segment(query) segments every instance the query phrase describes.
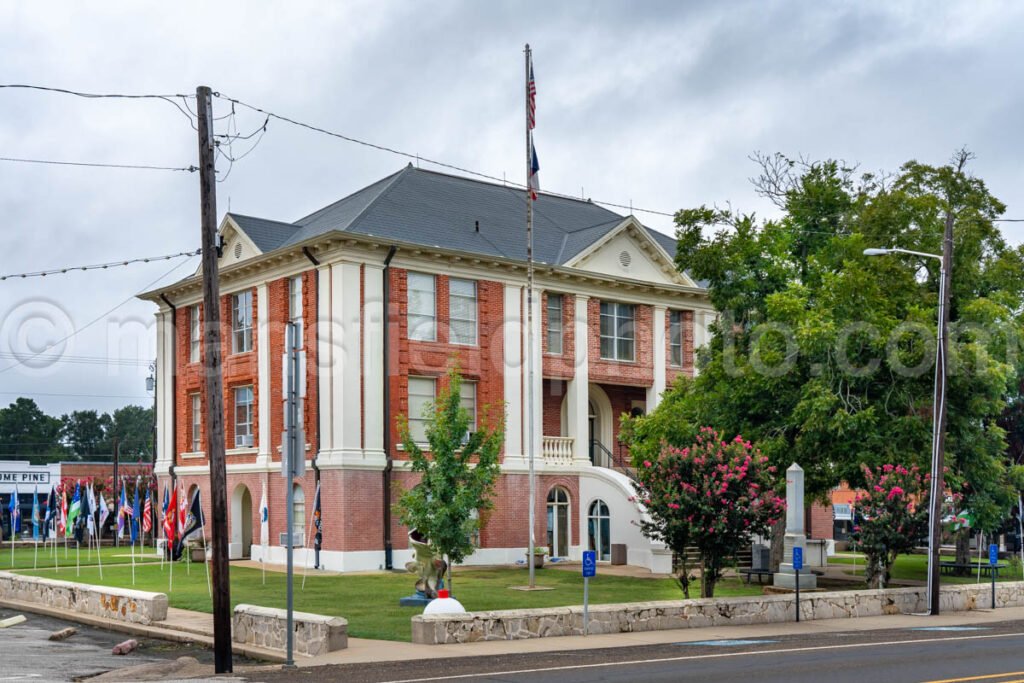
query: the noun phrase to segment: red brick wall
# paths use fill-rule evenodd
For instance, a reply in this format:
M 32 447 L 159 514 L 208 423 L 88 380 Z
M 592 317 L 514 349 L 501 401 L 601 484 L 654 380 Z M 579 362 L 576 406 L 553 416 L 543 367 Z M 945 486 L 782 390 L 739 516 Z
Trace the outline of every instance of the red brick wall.
M 834 531 L 833 520 L 833 511 L 831 507 L 815 502 L 808 509 L 806 514 L 807 520 L 807 537 L 815 539 L 832 539 Z
M 477 410 L 479 418 L 489 414 L 493 424 L 500 416 L 500 408 L 504 399 L 503 332 L 504 289 L 501 283 L 483 280 L 477 281 L 478 311 L 478 344 L 473 346 L 449 344 L 449 277 L 444 275 L 436 275 L 436 305 L 437 341 L 431 342 L 408 340 L 408 303 L 407 270 L 390 268 L 390 296 L 389 327 L 391 346 L 389 375 L 391 398 L 391 431 L 392 455 L 397 459 L 405 459 L 404 451 L 396 449 L 400 441 L 396 416 L 408 414 L 408 375 L 439 377 L 438 392 L 444 385 L 444 376 L 453 360 L 457 362 L 464 378 L 477 382 Z
M 542 408 L 542 418 L 543 436 L 564 436 L 561 432 L 561 407 L 567 391 L 567 382 L 563 380 L 543 379 Z
M 575 368 L 574 364 L 575 336 L 574 318 L 575 314 L 575 296 L 570 294 L 562 294 L 563 354 L 550 354 L 548 347 L 548 292 L 543 292 L 541 303 L 542 326 L 541 339 L 543 358 L 543 376 L 570 379 L 574 377 Z
M 613 444 L 606 444 L 612 451 L 617 463 L 621 465 L 629 465 L 629 459 L 628 448 L 619 442 L 620 426 L 620 420 L 623 413 L 628 414 L 632 409 L 634 400 L 646 403 L 646 392 L 643 388 L 624 386 L 602 385 L 602 388 L 608 396 L 612 406 L 613 422 Z
M 600 300 L 592 297 L 588 302 L 588 326 L 589 334 L 588 345 L 589 377 L 591 382 L 602 382 L 640 386 L 649 386 L 653 384 L 653 365 L 651 336 L 653 312 L 651 306 L 636 304 L 635 309 L 635 346 L 634 362 L 605 360 L 600 357 Z

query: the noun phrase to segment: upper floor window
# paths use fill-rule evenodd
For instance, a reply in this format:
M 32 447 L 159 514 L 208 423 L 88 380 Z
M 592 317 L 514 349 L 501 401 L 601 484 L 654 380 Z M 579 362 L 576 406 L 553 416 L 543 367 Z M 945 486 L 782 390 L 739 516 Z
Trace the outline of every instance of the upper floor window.
M 474 345 L 477 343 L 477 285 L 475 281 L 451 278 L 449 282 L 449 290 L 450 344 Z
M 436 341 L 436 295 L 435 276 L 428 274 L 409 272 L 408 277 L 408 337 L 413 340 L 428 341 Z
M 189 361 L 193 363 L 200 361 L 201 335 L 201 328 L 202 330 L 200 307 L 197 303 L 190 308 L 189 331 Z
M 288 279 L 288 320 L 296 325 L 296 344 L 298 348 L 302 348 L 303 344 L 303 327 L 302 280 L 302 276 L 295 276 Z
M 547 294 L 547 352 L 553 354 L 563 354 L 563 296 L 560 294 Z
M 669 312 L 669 363 L 673 366 L 682 366 L 682 312 L 677 310 L 673 310 Z
M 415 443 L 427 443 L 426 428 L 429 412 L 432 408 L 435 398 L 435 390 L 436 382 L 434 378 L 426 377 L 408 377 L 408 423 L 410 434 Z
M 477 383 L 470 381 L 463 381 L 460 388 L 460 406 L 468 412 L 470 418 L 469 431 L 475 431 L 477 426 Z
M 199 393 L 192 393 L 191 397 L 191 452 L 198 452 L 202 450 L 201 443 L 201 401 Z
M 601 301 L 600 306 L 600 354 L 603 359 L 623 361 L 633 361 L 635 357 L 635 305 L 629 304 Z
M 252 351 L 252 293 L 250 289 L 236 294 L 232 298 L 232 353 L 238 353 Z
M 235 421 L 234 429 L 235 435 L 235 448 L 245 448 L 254 446 L 253 427 L 253 386 L 248 386 L 234 388 L 234 397 Z

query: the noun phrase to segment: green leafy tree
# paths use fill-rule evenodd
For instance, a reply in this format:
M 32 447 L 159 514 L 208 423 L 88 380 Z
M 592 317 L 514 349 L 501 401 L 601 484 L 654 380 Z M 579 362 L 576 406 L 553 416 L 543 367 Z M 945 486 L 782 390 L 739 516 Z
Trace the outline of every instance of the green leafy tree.
M 148 460 L 152 458 L 154 419 L 153 408 L 136 405 L 128 405 L 114 411 L 111 416 L 111 423 L 107 431 L 108 437 L 118 437 L 120 445 L 119 449 L 122 456 L 134 456 L 141 460 Z
M 917 467 L 907 468 L 900 465 L 885 464 L 877 468 L 864 467 L 865 492 L 857 495 L 855 503 L 859 521 L 851 537 L 866 557 L 866 577 L 869 588 L 880 588 L 889 584 L 892 567 L 898 554 L 912 552 L 917 541 L 928 530 L 928 505 L 927 476 L 923 479 Z
M 663 542 L 682 560 L 682 567 L 678 579 L 685 596 L 689 598 L 690 571 L 686 564 L 686 548 L 691 545 L 697 548 L 701 559 L 701 597 L 711 597 L 728 559 L 749 542 L 752 535 L 765 533 L 785 514 L 785 501 L 775 494 L 775 468 L 768 464 L 768 459 L 739 435 L 728 443 L 711 427 L 702 427 L 689 447 L 681 448 L 660 444 L 661 453 L 653 459 L 641 461 L 637 468 L 636 493 L 648 516 L 640 524 L 645 536 Z
M 44 413 L 32 399 L 22 397 L 17 399 L 7 407 L 0 409 L 0 453 L 8 455 L 24 455 L 35 465 L 46 461 L 45 455 L 61 453 L 60 436 L 61 421 Z
M 109 436 L 109 432 L 112 422 L 110 415 L 93 410 L 79 410 L 61 416 L 61 435 L 62 439 L 71 452 L 78 456 L 104 454 L 110 454 L 112 450 Z
M 419 532 L 446 558 L 448 565 L 448 584 L 450 588 L 452 565 L 461 563 L 474 549 L 473 538 L 478 530 L 484 513 L 494 505 L 491 499 L 496 480 L 500 472 L 499 455 L 504 436 L 503 417 L 489 425 L 485 411 L 478 430 L 471 431 L 471 414 L 459 404 L 462 379 L 456 367 L 447 373 L 447 378 L 427 416 L 426 435 L 428 444 L 425 451 L 412 437 L 406 416 L 400 417 L 401 440 L 412 464 L 412 470 L 420 475 L 419 484 L 401 494 L 396 506 L 402 524 Z
M 862 463 L 872 467 L 893 462 L 928 465 L 931 443 L 931 418 L 939 269 L 937 260 L 901 257 L 867 258 L 864 248 L 892 246 L 939 254 L 946 211 L 955 216 L 947 444 L 948 486 L 962 494 L 982 529 L 995 526 L 1015 496 L 1008 467 L 1006 432 L 997 423 L 1020 384 L 1020 343 L 1024 305 L 1024 248 L 1007 246 L 994 222 L 1005 209 L 981 181 L 963 170 L 968 156 L 962 153 L 949 165 L 937 167 L 909 161 L 894 175 L 861 175 L 840 163 L 795 161 L 780 156 L 756 158 L 762 168 L 754 186 L 780 208 L 781 218 L 764 221 L 728 210 L 703 207 L 678 211 L 678 266 L 708 284 L 710 299 L 722 315 L 710 344 L 698 358 L 699 376 L 677 383 L 666 395 L 677 422 L 644 417 L 636 430 L 662 433 L 676 446 L 696 424 L 752 438 L 777 467 L 796 461 L 805 469 L 808 499 L 822 498 L 842 479 L 856 486 L 864 485 Z M 781 521 L 773 532 L 778 542 L 784 530 Z M 777 563 L 782 543 L 772 543 Z

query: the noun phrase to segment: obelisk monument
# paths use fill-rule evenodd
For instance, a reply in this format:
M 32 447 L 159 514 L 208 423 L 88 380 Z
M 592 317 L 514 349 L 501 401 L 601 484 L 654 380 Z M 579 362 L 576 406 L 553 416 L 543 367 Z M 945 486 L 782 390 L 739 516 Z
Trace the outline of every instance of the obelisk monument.
M 795 574 L 792 563 L 793 547 L 806 548 L 806 541 L 804 518 L 804 470 L 794 462 L 786 471 L 786 530 L 784 540 L 784 556 L 778 572 L 774 574 L 773 582 L 776 587 L 795 588 Z M 816 589 L 816 577 L 806 565 L 800 572 L 800 589 Z M 806 563 L 806 551 L 804 555 Z

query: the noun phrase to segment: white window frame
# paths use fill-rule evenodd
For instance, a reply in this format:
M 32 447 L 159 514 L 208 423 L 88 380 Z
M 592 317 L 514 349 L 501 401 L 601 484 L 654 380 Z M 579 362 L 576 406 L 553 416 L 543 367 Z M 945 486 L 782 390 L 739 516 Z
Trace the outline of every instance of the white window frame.
M 408 421 L 410 433 L 415 443 L 422 444 L 427 443 L 426 432 L 426 425 L 429 419 L 427 415 L 432 408 L 437 394 L 437 378 L 425 376 L 408 376 L 408 402 L 409 410 Z M 429 402 L 421 404 L 418 408 L 414 409 L 413 404 L 413 396 L 425 397 L 429 395 L 424 391 L 413 391 L 414 385 L 424 390 L 428 382 L 430 386 Z M 428 410 L 426 406 L 431 406 Z
M 303 486 L 296 481 L 293 485 L 293 523 L 292 532 L 295 538 L 305 540 L 304 536 L 306 528 L 306 511 L 305 494 Z
M 201 438 L 202 434 L 201 427 L 201 395 L 197 392 L 190 394 L 191 414 L 191 452 L 200 452 L 202 448 Z
M 437 319 L 436 275 L 411 271 L 407 275 L 407 313 L 408 339 L 418 341 L 436 341 Z M 430 303 L 429 312 L 413 310 L 417 294 Z M 429 281 L 430 285 L 429 291 L 421 286 L 415 288 L 413 284 L 424 285 Z
M 254 389 L 252 385 L 246 385 L 233 388 L 234 408 L 234 440 L 235 448 L 253 448 L 255 443 L 253 434 L 254 418 Z M 239 420 L 239 408 L 244 408 L 246 412 L 246 420 Z M 240 396 L 248 399 L 240 402 Z M 244 425 L 244 429 L 240 430 Z
M 303 331 L 304 327 L 303 314 L 303 280 L 301 275 L 288 278 L 288 319 L 296 325 L 296 340 L 297 348 L 301 349 L 303 346 Z
M 465 408 L 470 415 L 470 422 L 469 431 L 474 432 L 477 428 L 478 410 L 477 412 L 478 392 L 478 381 L 463 380 L 460 389 L 460 407 Z
M 251 351 L 253 347 L 252 340 L 252 290 L 246 290 L 232 295 L 231 319 L 232 333 L 232 353 L 237 354 Z
M 548 293 L 546 305 L 547 313 L 547 353 L 554 355 L 562 355 L 564 352 L 564 298 L 562 294 L 552 293 Z M 552 314 L 557 310 L 557 325 Z M 552 341 L 557 339 L 557 350 Z M 552 304 L 557 301 L 557 305 Z
M 599 327 L 600 339 L 599 350 L 601 359 L 623 362 L 634 362 L 636 357 L 636 305 L 609 301 L 601 301 Z M 611 355 L 605 354 L 605 340 L 611 340 Z M 628 342 L 630 350 L 628 355 L 622 352 L 622 344 Z M 606 327 L 607 320 L 610 327 Z
M 682 311 L 678 310 L 669 310 L 669 328 L 668 332 L 669 348 L 669 365 L 673 367 L 682 367 L 683 363 L 683 318 Z M 678 354 L 678 360 L 675 358 Z
M 190 309 L 189 332 L 189 363 L 196 363 L 200 361 L 202 325 L 200 308 L 200 304 L 194 304 Z
M 476 281 L 460 278 L 449 278 L 449 343 L 458 345 L 473 346 L 478 345 L 478 285 Z M 457 317 L 455 304 L 457 299 L 472 304 L 467 307 L 472 312 L 471 317 Z M 472 324 L 472 337 L 457 337 L 455 323 Z M 454 290 L 455 284 L 468 285 L 472 288 L 472 295 L 462 294 L 456 294 Z

